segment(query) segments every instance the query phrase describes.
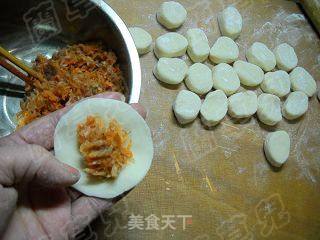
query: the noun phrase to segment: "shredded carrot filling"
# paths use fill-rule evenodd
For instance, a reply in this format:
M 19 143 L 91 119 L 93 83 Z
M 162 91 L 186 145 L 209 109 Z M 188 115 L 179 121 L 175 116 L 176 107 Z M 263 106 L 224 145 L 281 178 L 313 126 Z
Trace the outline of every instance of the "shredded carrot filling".
M 91 44 L 79 44 L 70 46 L 61 50 L 54 54 L 52 58 L 48 60 L 44 55 L 39 55 L 36 59 L 32 68 L 44 77 L 45 81 L 40 81 L 32 77 L 33 85 L 26 85 L 26 98 L 21 104 L 21 112 L 17 115 L 19 127 L 23 126 L 40 117 L 44 116 L 65 106 L 81 99 L 87 97 L 107 91 L 111 91 L 124 93 L 125 91 L 123 76 L 118 64 L 116 55 L 111 51 L 106 51 L 102 44 L 96 43 Z
M 114 178 L 118 176 L 121 169 L 130 162 L 133 157 L 131 149 L 132 144 L 128 132 L 125 131 L 117 121 L 112 119 L 107 129 L 102 118 L 95 116 L 88 116 L 85 122 L 79 124 L 77 128 L 77 133 L 80 152 L 84 158 L 86 168 L 84 169 L 90 176 L 109 178 Z

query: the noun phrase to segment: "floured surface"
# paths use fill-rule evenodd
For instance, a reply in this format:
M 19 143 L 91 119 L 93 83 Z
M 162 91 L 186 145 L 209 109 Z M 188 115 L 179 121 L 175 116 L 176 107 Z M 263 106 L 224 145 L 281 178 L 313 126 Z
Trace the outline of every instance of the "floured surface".
M 180 90 L 186 87 L 182 84 L 176 88 L 168 88 L 157 81 L 152 73 L 156 60 L 153 54 L 149 53 L 141 58 L 142 72 L 142 92 L 141 103 L 149 109 L 148 122 L 152 130 L 155 148 L 155 156 L 152 169 L 143 183 L 118 204 L 111 212 L 106 214 L 105 224 L 97 223 L 95 228 L 101 239 L 194 239 L 198 240 L 221 239 L 230 239 L 226 233 L 226 229 L 234 227 L 244 234 L 243 225 L 248 231 L 247 239 L 320 239 L 320 105 L 315 95 L 311 100 L 307 114 L 299 121 L 289 123 L 284 120 L 275 128 L 262 126 L 255 117 L 245 124 L 235 124 L 228 117 L 212 131 L 205 130 L 198 119 L 191 125 L 184 128 L 178 126 L 171 110 L 172 103 Z M 285 41 L 294 47 L 299 59 L 299 65 L 305 67 L 319 83 L 320 75 L 320 41 L 294 2 L 274 0 L 248 1 L 233 0 L 225 1 L 219 0 L 180 1 L 188 11 L 187 21 L 177 32 L 184 34 L 189 28 L 200 27 L 206 32 L 211 46 L 220 35 L 216 17 L 222 8 L 234 3 L 242 15 L 244 23 L 243 30 L 237 42 L 240 49 L 240 59 L 244 59 L 245 50 L 256 41 L 262 41 L 271 49 Z M 157 23 L 155 14 L 162 1 L 152 1 L 134 0 L 129 7 L 126 0 L 109 0 L 110 4 L 126 22 L 130 26 L 134 25 L 145 28 L 155 38 L 168 32 Z M 291 138 L 291 151 L 289 159 L 279 172 L 273 171 L 263 154 L 263 142 L 268 130 L 286 130 Z M 182 220 L 176 218 L 175 226 L 177 230 L 129 230 L 123 227 L 127 225 L 131 214 L 147 217 L 153 214 L 160 218 L 159 225 L 164 215 L 192 215 L 192 224 L 187 224 L 185 232 L 182 228 Z M 289 212 L 290 218 L 279 219 L 279 230 L 267 222 L 267 229 L 271 230 L 270 235 L 264 238 L 262 234 L 263 222 L 259 223 L 256 209 L 261 209 L 263 200 L 268 201 L 272 198 L 283 203 L 283 213 Z M 244 219 L 244 225 L 235 224 L 236 219 Z M 235 230 L 228 230 L 229 235 Z M 145 220 L 144 229 L 148 226 Z

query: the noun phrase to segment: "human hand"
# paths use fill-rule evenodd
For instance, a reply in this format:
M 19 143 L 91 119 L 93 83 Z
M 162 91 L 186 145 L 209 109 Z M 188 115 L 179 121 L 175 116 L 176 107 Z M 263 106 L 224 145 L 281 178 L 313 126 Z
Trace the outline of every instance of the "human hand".
M 54 139 L 53 139 L 55 128 L 59 120 L 71 107 L 68 107 L 35 121 L 7 137 L 0 139 L 0 238 L 5 239 L 66 239 L 73 238 L 79 233 L 94 219 L 102 212 L 111 207 L 119 198 L 111 200 L 105 200 L 84 196 L 75 190 L 67 188 L 79 180 L 80 173 L 77 170 L 58 161 L 50 151 L 53 147 Z M 123 96 L 117 93 L 106 93 L 95 96 L 97 97 L 121 100 Z M 131 105 L 144 117 L 146 116 L 144 109 L 138 104 Z

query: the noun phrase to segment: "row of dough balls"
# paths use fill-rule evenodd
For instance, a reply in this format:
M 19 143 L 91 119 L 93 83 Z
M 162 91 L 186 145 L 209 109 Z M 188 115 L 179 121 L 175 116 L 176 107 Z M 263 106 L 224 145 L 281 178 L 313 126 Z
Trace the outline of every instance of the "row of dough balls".
M 282 115 L 289 120 L 297 119 L 305 114 L 308 108 L 308 98 L 303 92 L 297 91 L 290 93 L 282 107 L 279 97 L 272 94 L 263 93 L 258 96 L 254 91 L 246 91 L 237 93 L 229 97 L 221 90 L 216 90 L 207 94 L 203 102 L 197 94 L 187 90 L 181 90 L 177 96 L 173 106 L 174 113 L 179 123 L 183 125 L 188 124 L 194 121 L 200 113 L 201 121 L 208 127 L 213 127 L 220 123 L 223 120 L 227 113 L 233 118 L 238 119 L 244 119 L 252 117 L 256 112 L 260 121 L 272 127 L 282 120 Z
M 313 96 L 317 90 L 317 86 L 313 77 L 302 67 L 295 67 L 289 74 L 283 70 L 279 70 L 272 72 L 267 72 L 265 75 L 263 70 L 258 66 L 249 62 L 238 60 L 233 64 L 233 67 L 226 63 L 220 63 L 211 70 L 207 65 L 200 63 L 195 63 L 188 68 L 187 64 L 182 59 L 176 58 L 160 58 L 154 69 L 154 74 L 158 80 L 165 83 L 174 85 L 179 84 L 185 79 L 186 86 L 192 91 L 200 95 L 203 95 L 209 92 L 213 88 L 222 90 L 229 96 L 237 92 L 242 84 L 248 87 L 258 87 L 259 85 L 264 92 L 276 95 L 280 98 L 287 96 L 292 88 L 293 91 L 302 91 L 309 97 Z

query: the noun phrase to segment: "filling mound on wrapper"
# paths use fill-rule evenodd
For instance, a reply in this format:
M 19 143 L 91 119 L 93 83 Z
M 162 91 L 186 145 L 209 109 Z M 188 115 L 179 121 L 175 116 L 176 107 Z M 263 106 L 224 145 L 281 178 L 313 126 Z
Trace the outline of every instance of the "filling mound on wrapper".
M 111 120 L 108 127 L 105 126 L 103 119 L 97 116 L 88 116 L 86 120 L 77 126 L 77 135 L 80 152 L 84 158 L 85 166 L 84 171 L 93 177 L 112 178 L 116 178 L 119 174 L 122 168 L 128 164 L 133 158 L 133 154 L 131 150 L 132 143 L 129 135 L 115 119 Z

